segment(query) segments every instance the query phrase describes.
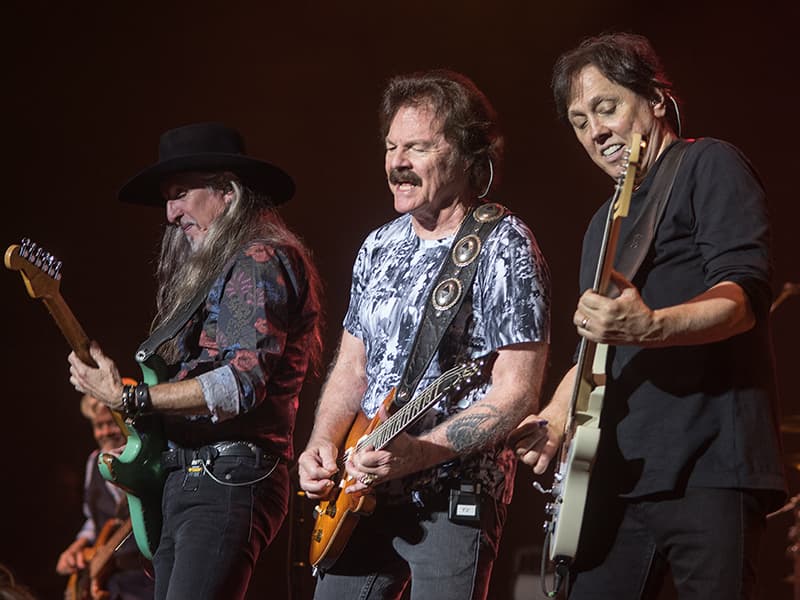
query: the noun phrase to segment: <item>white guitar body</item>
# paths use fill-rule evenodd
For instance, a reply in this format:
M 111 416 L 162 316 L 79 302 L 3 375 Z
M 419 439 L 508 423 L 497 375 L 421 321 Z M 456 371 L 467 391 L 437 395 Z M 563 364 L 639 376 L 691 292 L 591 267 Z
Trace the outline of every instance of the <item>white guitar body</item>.
M 569 451 L 564 460 L 560 462 L 554 477 L 554 484 L 552 489 L 553 501 L 546 506 L 551 519 L 546 525 L 550 531 L 549 559 L 554 560 L 558 557 L 572 557 L 576 555 L 588 490 L 591 472 L 597 452 L 601 433 L 600 422 L 605 386 L 597 385 L 589 394 L 586 406 L 575 413 L 575 429 Z M 604 374 L 607 351 L 607 345 L 601 344 L 596 346 L 593 368 L 594 375 Z

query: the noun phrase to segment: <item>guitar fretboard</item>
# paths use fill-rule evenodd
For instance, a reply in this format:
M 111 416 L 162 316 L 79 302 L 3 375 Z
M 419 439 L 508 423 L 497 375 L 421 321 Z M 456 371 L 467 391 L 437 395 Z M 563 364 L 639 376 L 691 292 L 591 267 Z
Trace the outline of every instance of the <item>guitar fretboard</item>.
M 447 371 L 438 378 L 422 392 L 410 401 L 356 445 L 356 450 L 372 445 L 376 450 L 384 447 L 429 409 L 447 395 L 457 393 L 461 390 L 462 384 L 470 382 L 472 376 L 480 371 L 483 359 L 476 361 L 471 361 L 463 365 L 455 367 Z

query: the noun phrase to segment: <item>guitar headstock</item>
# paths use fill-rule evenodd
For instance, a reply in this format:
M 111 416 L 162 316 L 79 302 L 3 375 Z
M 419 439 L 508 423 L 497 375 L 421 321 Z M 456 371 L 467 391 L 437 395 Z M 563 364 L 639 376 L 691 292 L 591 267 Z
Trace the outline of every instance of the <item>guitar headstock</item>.
M 625 154 L 622 172 L 618 179 L 617 184 L 619 190 L 613 216 L 614 218 L 625 217 L 628 215 L 632 193 L 641 157 L 641 152 L 646 146 L 646 142 L 642 139 L 642 135 L 638 133 L 633 133 L 631 143 L 625 150 Z
M 4 259 L 5 266 L 11 270 L 19 271 L 29 294 L 33 298 L 53 298 L 59 295 L 62 262 L 30 240 L 26 238 L 18 245 L 10 245 L 6 251 Z

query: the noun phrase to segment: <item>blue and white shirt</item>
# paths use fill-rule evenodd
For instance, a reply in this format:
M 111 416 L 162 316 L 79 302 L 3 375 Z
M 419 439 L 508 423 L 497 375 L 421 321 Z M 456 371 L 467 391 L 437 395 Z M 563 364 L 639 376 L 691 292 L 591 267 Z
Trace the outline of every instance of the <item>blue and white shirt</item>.
M 422 240 L 413 231 L 410 215 L 403 215 L 372 232 L 361 246 L 354 265 L 350 304 L 344 320 L 344 329 L 364 342 L 367 357 L 366 370 L 368 385 L 361 403 L 362 409 L 370 418 L 377 412 L 386 396 L 400 381 L 432 286 L 453 241 L 453 235 L 437 240 Z M 548 269 L 530 229 L 517 217 L 509 215 L 496 226 L 483 245 L 475 279 L 454 322 L 446 333 L 416 391 L 421 391 L 446 370 L 464 361 L 512 344 L 549 341 L 550 294 Z M 470 479 L 481 484 L 485 492 L 510 502 L 515 462 L 512 451 L 499 447 L 491 451 L 457 460 L 411 476 L 405 483 L 404 491 L 446 487 L 448 478 Z M 489 382 L 462 396 L 454 406 L 441 401 L 410 432 L 420 434 L 481 399 L 490 388 Z

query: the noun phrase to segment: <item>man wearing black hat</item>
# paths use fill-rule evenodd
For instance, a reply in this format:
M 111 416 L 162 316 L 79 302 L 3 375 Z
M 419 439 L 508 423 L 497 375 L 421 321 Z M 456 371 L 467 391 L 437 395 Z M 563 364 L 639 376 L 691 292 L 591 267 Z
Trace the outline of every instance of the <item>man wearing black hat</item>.
M 257 558 L 277 532 L 287 511 L 289 489 L 286 462 L 292 458 L 292 438 L 299 393 L 308 367 L 317 363 L 321 349 L 319 279 L 304 244 L 286 228 L 273 207 L 290 199 L 295 189 L 291 178 L 275 166 L 246 156 L 240 134 L 220 124 L 202 123 L 170 130 L 161 137 L 159 161 L 127 182 L 118 194 L 123 201 L 166 207 L 167 221 L 157 272 L 157 310 L 150 342 L 177 320 L 179 333 L 159 344 L 157 352 L 168 364 L 169 379 L 156 385 L 123 386 L 113 361 L 93 342 L 91 353 L 96 369 L 70 354 L 71 384 L 117 411 L 161 414 L 170 448 L 161 461 L 168 472 L 162 500 L 163 526 L 153 559 L 157 598 L 243 598 Z

